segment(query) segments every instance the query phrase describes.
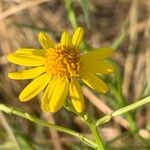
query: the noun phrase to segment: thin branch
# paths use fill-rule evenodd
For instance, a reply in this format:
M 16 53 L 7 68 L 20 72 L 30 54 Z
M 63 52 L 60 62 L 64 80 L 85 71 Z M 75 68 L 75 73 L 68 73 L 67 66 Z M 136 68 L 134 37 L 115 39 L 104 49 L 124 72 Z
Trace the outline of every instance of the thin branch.
M 53 128 L 59 131 L 73 136 L 78 138 L 79 139 L 83 142 L 91 147 L 96 148 L 96 144 L 94 142 L 87 138 L 83 135 L 73 130 L 57 125 L 50 123 L 47 122 L 34 116 L 20 110 L 15 108 L 11 108 L 5 105 L 0 103 L 0 111 L 2 111 L 9 114 L 14 114 L 21 117 L 26 119 L 30 121 L 41 125 L 49 128 Z

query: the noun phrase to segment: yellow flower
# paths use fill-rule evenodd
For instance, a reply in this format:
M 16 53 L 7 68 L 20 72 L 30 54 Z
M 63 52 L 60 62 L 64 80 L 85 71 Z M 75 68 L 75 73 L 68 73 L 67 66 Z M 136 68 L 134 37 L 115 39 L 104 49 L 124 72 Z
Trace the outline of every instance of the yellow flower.
M 113 65 L 103 60 L 108 57 L 112 54 L 113 50 L 110 48 L 101 48 L 84 54 L 80 54 L 80 50 L 79 46 L 82 40 L 84 33 L 84 29 L 78 26 L 71 39 L 68 32 L 64 31 L 58 44 L 55 44 L 47 34 L 43 33 L 39 33 L 39 41 L 43 47 L 43 49 L 35 49 L 23 48 L 19 49 L 12 54 L 8 55 L 7 59 L 11 62 L 18 65 L 25 66 L 30 66 L 30 69 L 11 73 L 8 74 L 9 78 L 18 80 L 31 79 L 35 79 L 20 93 L 19 99 L 23 102 L 27 101 L 31 99 L 44 89 L 46 88 L 43 95 L 42 100 L 42 108 L 44 111 L 55 112 L 59 110 L 63 106 L 69 92 L 70 97 L 73 105 L 76 111 L 80 113 L 84 111 L 84 99 L 81 87 L 79 83 L 79 78 L 87 85 L 91 88 L 99 92 L 104 93 L 108 92 L 108 88 L 105 84 L 96 74 L 100 73 L 101 74 L 108 74 L 113 72 Z

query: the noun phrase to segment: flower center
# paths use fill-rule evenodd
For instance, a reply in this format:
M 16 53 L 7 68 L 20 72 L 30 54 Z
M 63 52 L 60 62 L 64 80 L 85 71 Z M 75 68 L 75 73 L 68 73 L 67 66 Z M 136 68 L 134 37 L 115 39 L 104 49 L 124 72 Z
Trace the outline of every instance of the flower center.
M 68 46 L 62 46 L 61 44 L 57 44 L 52 48 L 48 49 L 46 56 L 46 64 L 45 62 L 46 72 L 49 74 L 53 76 L 57 76 L 60 77 L 64 76 L 70 78 L 72 76 L 78 76 L 79 72 L 80 64 L 80 56 L 79 49 L 75 48 L 75 47 L 70 45 Z

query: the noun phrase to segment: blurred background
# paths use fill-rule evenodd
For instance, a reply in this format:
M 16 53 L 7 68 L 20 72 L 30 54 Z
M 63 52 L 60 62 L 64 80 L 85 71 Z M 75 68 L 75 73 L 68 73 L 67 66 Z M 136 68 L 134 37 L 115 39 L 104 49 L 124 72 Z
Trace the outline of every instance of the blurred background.
M 125 106 L 150 95 L 150 0 L 0 0 L 0 102 L 10 106 L 18 108 L 24 111 L 46 120 L 75 130 L 84 134 L 91 138 L 91 134 L 87 126 L 77 117 L 73 114 L 69 112 L 64 108 L 55 114 L 43 113 L 40 107 L 40 96 L 26 103 L 21 103 L 18 98 L 19 92 L 31 81 L 18 81 L 10 80 L 7 76 L 8 72 L 19 70 L 18 66 L 8 63 L 6 59 L 6 55 L 21 47 L 36 48 L 40 48 L 37 38 L 38 32 L 43 31 L 52 35 L 57 42 L 60 38 L 61 32 L 66 29 L 72 34 L 77 25 L 84 27 L 85 31 L 84 41 L 81 46 L 82 51 L 89 51 L 93 48 L 106 47 L 111 47 L 116 50 L 111 60 L 117 68 L 114 74 L 102 77 L 110 88 L 109 94 L 103 95 L 99 94 L 84 86 L 83 88 L 86 104 L 86 110 L 93 118 L 97 119 L 108 113 Z M 46 128 L 28 121 L 17 116 L 5 114 L 0 111 L 0 150 L 76 150 L 89 150 L 91 149 L 73 137 L 60 133 L 55 130 Z M 138 150 L 150 150 L 150 104 L 145 106 L 119 117 L 114 118 L 111 122 L 107 123 L 102 126 L 100 131 L 105 142 L 107 150 Z

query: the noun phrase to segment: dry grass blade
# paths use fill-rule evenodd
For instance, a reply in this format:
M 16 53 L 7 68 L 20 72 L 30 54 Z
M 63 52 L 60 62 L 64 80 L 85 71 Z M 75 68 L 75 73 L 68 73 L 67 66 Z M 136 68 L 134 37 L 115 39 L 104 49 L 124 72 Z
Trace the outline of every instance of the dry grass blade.
M 6 60 L 6 56 L 1 56 L 0 59 L 0 65 L 3 65 L 8 63 L 7 58 Z
M 22 150 L 21 149 L 15 136 L 12 130 L 5 117 L 1 111 L 0 112 L 0 124 L 1 124 L 8 134 L 11 140 L 15 142 L 13 143 L 15 143 L 18 150 Z
M 4 11 L 0 13 L 0 20 L 2 20 L 6 18 L 19 12 L 20 11 L 24 10 L 25 9 L 29 9 L 27 8 L 32 7 L 39 4 L 50 1 L 52 0 L 33 0 L 35 1 L 30 1 L 24 2 L 11 8 Z
M 84 96 L 96 107 L 102 112 L 105 114 L 108 114 L 113 112 L 113 110 L 109 107 L 100 99 L 91 92 L 88 88 L 84 86 L 82 89 L 83 89 Z M 115 117 L 114 120 L 122 126 L 127 129 L 129 126 L 128 122 L 123 118 L 119 116 L 117 117 Z
M 123 83 L 123 89 L 124 95 L 127 97 L 125 98 L 129 98 L 129 90 L 131 81 L 131 77 L 133 72 L 133 68 L 135 56 L 135 52 L 137 39 L 137 29 L 136 31 L 137 25 L 137 0 L 133 0 L 132 5 L 130 11 L 130 24 L 129 33 L 130 43 L 128 53 L 126 60 L 124 72 Z
M 146 26 L 145 31 L 146 48 L 145 55 L 145 56 L 146 74 L 147 83 L 150 85 L 150 78 L 149 80 L 150 74 L 150 67 L 149 66 L 150 62 L 150 58 L 149 60 L 150 56 L 150 42 L 149 44 L 150 38 L 150 15 L 149 16 Z M 149 14 L 150 12 L 150 3 L 149 1 L 147 8 L 148 6 L 148 8 Z
M 58 132 L 54 129 L 49 129 L 49 130 L 52 140 L 53 149 L 60 150 L 62 150 L 61 142 L 59 136 Z M 51 123 L 55 123 L 55 120 L 53 114 L 49 113 L 43 113 L 43 117 L 49 122 Z
M 150 0 L 147 6 L 147 9 L 149 14 L 146 25 L 145 32 L 144 37 L 145 35 L 144 39 L 145 37 L 145 67 L 146 83 L 147 87 L 146 94 L 149 93 L 150 89 L 150 65 L 149 67 L 150 61 L 150 27 L 149 29 L 150 25 Z M 148 108 L 150 108 L 148 105 L 147 108 L 147 118 L 146 116 L 147 121 L 146 125 L 149 130 L 150 127 L 150 109 Z M 149 137 L 150 139 L 150 136 Z

